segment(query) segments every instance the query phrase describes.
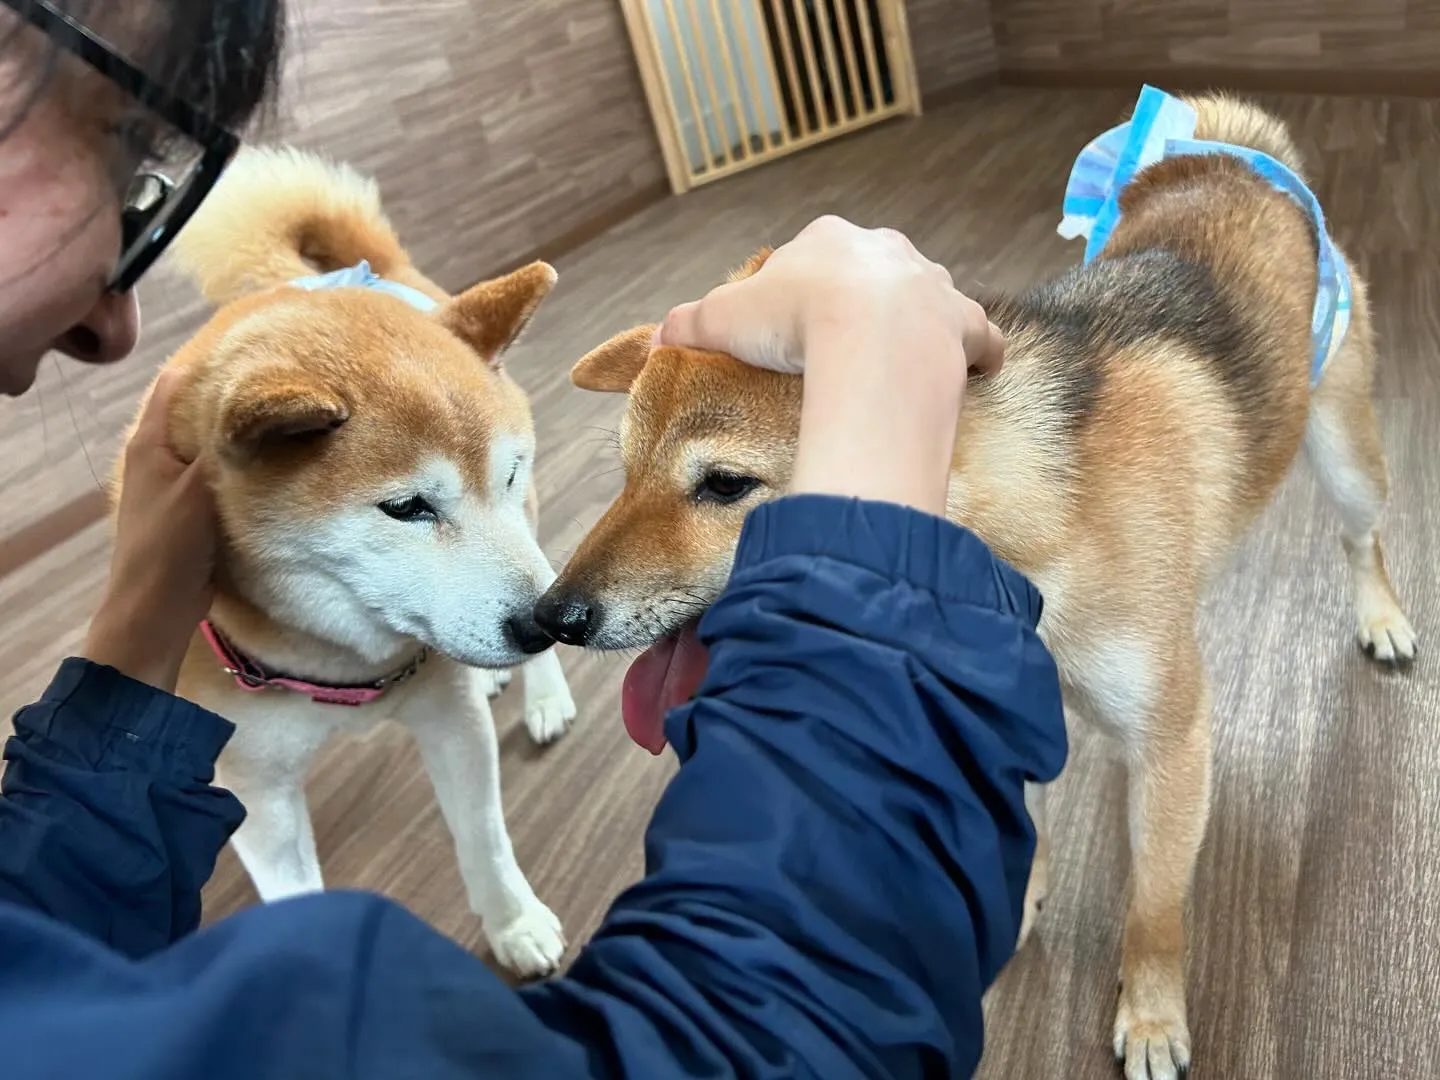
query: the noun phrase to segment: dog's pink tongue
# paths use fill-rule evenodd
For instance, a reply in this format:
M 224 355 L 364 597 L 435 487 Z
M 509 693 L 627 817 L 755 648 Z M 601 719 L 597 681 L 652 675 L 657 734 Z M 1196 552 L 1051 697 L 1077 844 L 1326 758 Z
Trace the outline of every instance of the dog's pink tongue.
M 676 636 L 662 639 L 633 662 L 625 678 L 622 690 L 622 714 L 627 731 L 634 742 L 657 756 L 664 750 L 666 743 L 663 727 L 665 717 L 670 710 L 687 702 L 697 690 L 706 670 L 707 654 L 697 637 L 694 624 L 690 624 Z

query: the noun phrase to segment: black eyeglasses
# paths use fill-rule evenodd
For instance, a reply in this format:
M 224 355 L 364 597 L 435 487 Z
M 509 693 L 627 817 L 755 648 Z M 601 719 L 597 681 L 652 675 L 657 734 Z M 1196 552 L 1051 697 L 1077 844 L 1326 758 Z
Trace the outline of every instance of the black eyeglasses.
M 203 150 L 199 160 L 178 184 L 158 172 L 145 172 L 134 178 L 122 210 L 122 249 L 107 286 L 109 292 L 127 293 L 153 264 L 207 196 L 240 145 L 236 135 L 162 87 L 86 27 L 45 0 L 0 0 L 48 37 L 56 45 L 96 70 L 181 134 L 194 141 Z

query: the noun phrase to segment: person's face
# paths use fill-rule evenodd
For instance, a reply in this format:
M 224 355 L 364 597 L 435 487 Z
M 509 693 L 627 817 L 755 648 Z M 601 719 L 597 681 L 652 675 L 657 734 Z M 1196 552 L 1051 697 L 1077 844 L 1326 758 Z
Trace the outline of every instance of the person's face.
M 114 132 L 130 106 L 109 82 L 61 56 L 53 80 L 0 144 L 0 393 L 16 397 L 32 386 L 42 358 L 53 348 L 91 364 L 119 361 L 133 350 L 139 330 L 139 312 L 135 294 L 108 294 L 105 287 L 121 246 L 121 202 L 129 156 Z M 20 113 L 33 90 L 43 40 L 27 28 L 0 53 L 0 126 Z

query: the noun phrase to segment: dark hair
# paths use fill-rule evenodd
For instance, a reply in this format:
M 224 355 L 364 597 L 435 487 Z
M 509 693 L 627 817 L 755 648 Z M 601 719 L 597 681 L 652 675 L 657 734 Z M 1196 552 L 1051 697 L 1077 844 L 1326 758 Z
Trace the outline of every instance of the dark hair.
M 125 41 L 111 41 L 126 53 L 126 58 L 166 88 L 225 127 L 242 128 L 272 96 L 278 84 L 285 29 L 285 0 L 51 0 L 52 4 L 103 38 L 112 38 L 117 12 L 127 10 L 145 14 L 142 31 L 147 44 L 130 51 Z M 56 52 L 53 46 L 35 72 L 29 102 L 39 98 L 55 70 Z M 12 116 L 0 119 L 6 129 L 18 118 Z M 10 35 L 3 36 L 0 47 L 8 46 Z M 0 15 L 11 14 L 0 6 Z
M 272 99 L 279 80 L 285 25 L 284 0 L 150 0 L 171 25 L 164 41 L 158 44 L 148 72 L 174 93 L 222 125 L 233 129 L 242 128 L 263 103 Z

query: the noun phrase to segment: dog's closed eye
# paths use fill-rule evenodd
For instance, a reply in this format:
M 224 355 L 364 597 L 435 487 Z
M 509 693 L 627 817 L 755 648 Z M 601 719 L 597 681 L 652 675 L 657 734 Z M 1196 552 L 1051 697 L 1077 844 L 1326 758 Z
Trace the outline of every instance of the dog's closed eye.
M 421 495 L 410 495 L 404 497 L 379 503 L 378 508 L 385 514 L 395 520 L 402 522 L 433 521 L 438 519 L 438 511 Z
M 694 497 L 697 502 L 727 505 L 739 502 L 758 488 L 762 482 L 757 478 L 716 470 L 706 473 L 694 490 Z

